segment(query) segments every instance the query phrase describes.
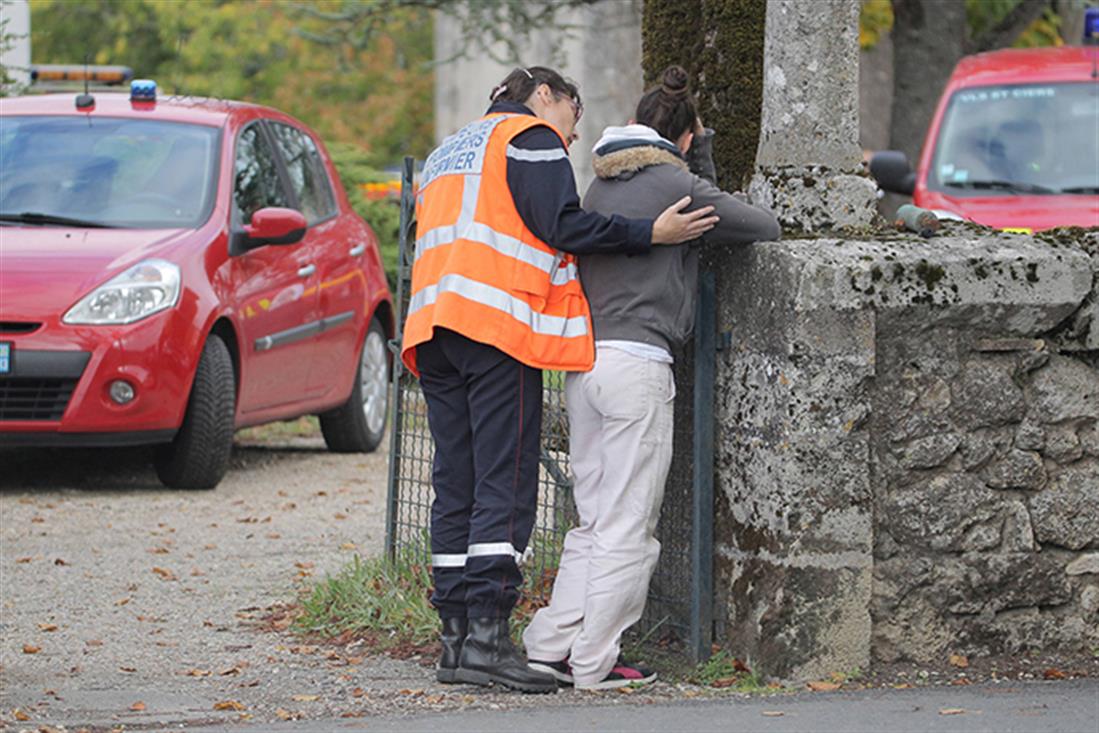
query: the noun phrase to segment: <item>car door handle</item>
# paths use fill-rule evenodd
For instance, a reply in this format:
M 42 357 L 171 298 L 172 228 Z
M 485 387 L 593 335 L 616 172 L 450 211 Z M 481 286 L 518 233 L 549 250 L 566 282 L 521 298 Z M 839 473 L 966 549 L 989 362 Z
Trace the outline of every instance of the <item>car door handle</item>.
M 352 257 L 357 257 L 361 255 L 365 252 L 366 246 L 365 244 L 361 244 L 349 250 L 349 255 Z
M 313 264 L 309 264 L 298 269 L 297 274 L 301 277 L 308 277 L 312 275 L 316 270 L 316 266 Z

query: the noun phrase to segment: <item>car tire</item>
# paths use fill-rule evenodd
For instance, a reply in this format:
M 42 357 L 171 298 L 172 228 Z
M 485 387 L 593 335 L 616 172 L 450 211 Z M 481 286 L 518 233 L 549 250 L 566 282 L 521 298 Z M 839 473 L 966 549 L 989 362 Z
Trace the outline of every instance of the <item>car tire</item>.
M 182 424 L 173 441 L 159 448 L 155 460 L 155 466 L 158 477 L 168 487 L 182 489 L 212 489 L 220 482 L 228 468 L 234 430 L 235 396 L 235 378 L 230 352 L 222 339 L 211 333 L 204 347 L 198 366 Z
M 327 448 L 334 452 L 372 452 L 379 446 L 384 435 L 388 410 L 389 386 L 389 357 L 387 349 L 385 330 L 376 316 L 371 322 L 359 353 L 359 366 L 351 393 L 347 401 L 342 405 L 319 415 L 320 426 Z

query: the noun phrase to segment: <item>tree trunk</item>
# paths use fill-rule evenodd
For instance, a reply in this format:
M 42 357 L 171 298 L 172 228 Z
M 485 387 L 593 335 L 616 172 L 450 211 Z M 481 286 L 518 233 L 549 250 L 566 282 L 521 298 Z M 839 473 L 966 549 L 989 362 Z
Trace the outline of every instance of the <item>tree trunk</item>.
M 645 0 L 643 19 L 643 64 L 647 86 L 657 82 L 664 68 L 671 64 L 680 64 L 690 73 L 699 102 L 699 112 L 705 124 L 715 129 L 714 158 L 720 186 L 728 190 L 744 188 L 754 169 L 761 117 L 763 59 L 766 0 Z
M 890 147 L 905 152 L 915 167 L 937 101 L 954 66 L 964 54 L 966 35 L 966 18 L 965 3 L 958 0 L 892 0 L 894 15 L 893 39 L 894 47 L 894 92 L 890 140 Z

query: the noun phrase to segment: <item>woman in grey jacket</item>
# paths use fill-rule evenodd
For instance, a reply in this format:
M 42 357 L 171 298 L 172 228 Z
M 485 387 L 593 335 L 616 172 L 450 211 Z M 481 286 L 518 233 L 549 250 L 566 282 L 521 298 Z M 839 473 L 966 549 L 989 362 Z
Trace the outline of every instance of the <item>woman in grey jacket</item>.
M 714 184 L 708 132 L 702 130 L 683 69 L 675 65 L 664 72 L 662 85 L 646 93 L 637 107 L 636 124 L 608 128 L 594 150 L 595 180 L 584 198 L 584 210 L 648 219 L 688 194 L 694 207 L 713 206 L 720 222 L 700 240 L 681 246 L 656 248 L 645 258 L 618 255 L 582 255 L 579 259 L 580 278 L 591 306 L 597 353 L 593 371 L 566 375 L 566 389 L 575 498 L 580 524 L 567 535 L 550 605 L 538 612 L 523 636 L 532 666 L 580 689 L 604 689 L 651 682 L 656 674 L 620 659 L 620 635 L 640 618 L 660 546 L 654 535 L 672 452 L 673 352 L 685 342 L 692 328 L 698 266 L 698 241 L 732 246 L 781 236 L 776 217 L 718 189 Z M 697 161 L 693 174 L 686 160 Z

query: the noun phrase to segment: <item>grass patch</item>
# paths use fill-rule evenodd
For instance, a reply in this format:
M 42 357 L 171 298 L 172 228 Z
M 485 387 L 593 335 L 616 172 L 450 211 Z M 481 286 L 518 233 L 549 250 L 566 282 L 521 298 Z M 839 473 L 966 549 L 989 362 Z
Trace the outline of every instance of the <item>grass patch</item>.
M 757 672 L 753 671 L 745 664 L 724 650 L 720 650 L 706 661 L 699 664 L 688 678 L 689 682 L 706 687 L 728 689 L 735 692 L 759 692 L 774 691 L 761 678 Z
M 294 624 L 299 632 L 333 638 L 350 634 L 364 638 L 378 651 L 426 646 L 438 640 L 439 618 L 430 601 L 433 583 L 429 566 L 423 560 L 428 553 L 417 547 L 408 547 L 399 551 L 393 563 L 383 556 L 365 559 L 357 555 L 338 573 L 319 582 L 307 591 L 301 603 L 302 612 Z M 557 543 L 536 534 L 531 543 L 535 548 L 536 567 L 524 567 L 524 583 L 520 600 L 511 617 L 512 636 L 517 642 L 537 610 L 548 602 L 556 572 Z M 552 556 L 553 564 L 544 561 Z
M 401 554 L 395 563 L 383 557 L 364 559 L 357 556 L 335 576 L 330 576 L 313 587 L 302 603 L 302 613 L 296 623 L 299 631 L 333 637 L 349 633 L 368 637 L 376 649 L 383 650 L 399 646 L 428 644 L 437 639 L 439 626 L 438 616 L 428 600 L 432 584 L 428 566 L 419 561 L 422 556 L 409 551 Z

